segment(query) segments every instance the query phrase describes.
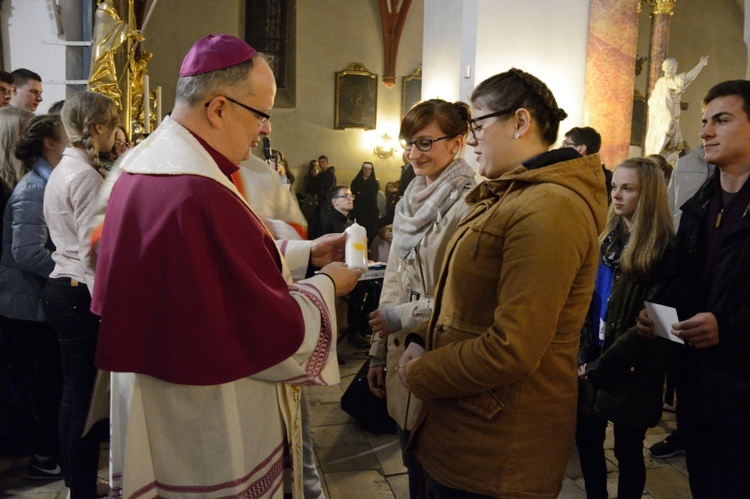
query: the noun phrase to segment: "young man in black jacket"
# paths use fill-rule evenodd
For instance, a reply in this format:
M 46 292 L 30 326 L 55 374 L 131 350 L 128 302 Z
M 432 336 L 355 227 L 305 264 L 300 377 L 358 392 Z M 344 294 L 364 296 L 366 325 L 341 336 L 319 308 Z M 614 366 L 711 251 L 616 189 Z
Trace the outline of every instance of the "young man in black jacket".
M 711 88 L 704 99 L 703 127 L 700 133 L 708 162 L 717 166 L 710 178 L 682 208 L 683 213 L 672 256 L 656 289 L 653 301 L 676 307 L 680 321 L 670 327 L 684 341 L 685 364 L 677 383 L 678 409 L 681 420 L 680 432 L 684 435 L 691 489 L 694 497 L 750 497 L 750 481 L 746 476 L 750 466 L 750 364 L 746 361 L 750 348 L 750 181 L 750 80 L 736 80 L 720 83 Z M 638 333 L 649 336 L 653 323 L 644 310 L 639 317 Z

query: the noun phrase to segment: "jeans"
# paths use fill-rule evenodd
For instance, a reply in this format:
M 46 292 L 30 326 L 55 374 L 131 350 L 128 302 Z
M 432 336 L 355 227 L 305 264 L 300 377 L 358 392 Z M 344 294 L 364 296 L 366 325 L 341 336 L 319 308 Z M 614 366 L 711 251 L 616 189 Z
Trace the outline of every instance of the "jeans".
M 90 312 L 91 297 L 87 287 L 68 278 L 56 278 L 48 280 L 42 295 L 42 304 L 45 315 L 57 333 L 61 356 L 64 385 L 59 420 L 59 429 L 63 469 L 66 484 L 70 489 L 72 499 L 87 499 L 96 497 L 97 489 L 96 485 L 100 446 L 97 432 L 92 431 L 82 437 L 91 400 L 97 370 L 94 363 L 99 327 L 99 318 Z
M 426 495 L 427 487 L 424 476 L 424 471 L 414 453 L 413 447 L 408 447 L 409 440 L 411 435 L 411 431 L 404 430 L 398 427 L 398 432 L 399 442 L 402 453 L 402 461 L 408 472 L 410 499 L 426 499 Z
M 580 462 L 585 484 L 587 497 L 591 499 L 607 498 L 607 472 L 604 454 L 604 445 L 607 423 L 606 419 L 594 414 L 588 415 L 583 415 L 579 413 L 576 432 L 576 442 L 579 452 Z M 618 491 L 618 499 L 641 498 L 645 485 L 646 475 L 643 454 L 643 443 L 645 436 L 646 428 L 636 428 L 615 424 L 614 428 L 615 446 L 614 450 L 618 463 L 619 470 Z

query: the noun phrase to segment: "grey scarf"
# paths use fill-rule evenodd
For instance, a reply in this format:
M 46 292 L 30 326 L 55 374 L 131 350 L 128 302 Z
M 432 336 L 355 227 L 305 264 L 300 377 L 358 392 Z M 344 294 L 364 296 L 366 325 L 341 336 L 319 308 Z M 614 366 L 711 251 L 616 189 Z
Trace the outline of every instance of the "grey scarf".
M 462 198 L 461 194 L 467 184 L 473 183 L 475 172 L 464 158 L 457 158 L 452 161 L 434 182 L 427 186 L 425 177 L 417 176 L 409 185 L 403 196 L 396 206 L 393 227 L 393 238 L 392 247 L 401 259 L 405 259 L 409 252 L 419 244 L 432 223 L 439 223 L 445 213 L 452 207 L 454 203 Z

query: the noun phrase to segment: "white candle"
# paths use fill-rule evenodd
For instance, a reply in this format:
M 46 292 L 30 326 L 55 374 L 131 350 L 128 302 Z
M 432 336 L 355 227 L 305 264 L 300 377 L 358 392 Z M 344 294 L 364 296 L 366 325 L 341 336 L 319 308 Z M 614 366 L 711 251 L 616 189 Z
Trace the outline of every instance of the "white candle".
M 144 133 L 149 135 L 150 131 L 150 103 L 149 76 L 145 74 L 144 79 L 143 88 L 144 94 L 143 98 L 144 118 Z
M 156 90 L 157 108 L 156 124 L 157 128 L 161 123 L 162 119 L 162 87 L 158 86 Z

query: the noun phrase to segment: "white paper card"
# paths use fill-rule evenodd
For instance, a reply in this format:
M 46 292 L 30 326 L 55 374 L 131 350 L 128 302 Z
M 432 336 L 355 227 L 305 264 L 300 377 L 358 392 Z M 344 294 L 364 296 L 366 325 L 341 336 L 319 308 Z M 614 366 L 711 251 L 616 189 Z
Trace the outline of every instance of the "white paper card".
M 671 332 L 671 325 L 679 321 L 675 308 L 649 302 L 645 302 L 645 306 L 649 317 L 654 321 L 653 332 L 657 335 L 684 345 L 684 341 Z

